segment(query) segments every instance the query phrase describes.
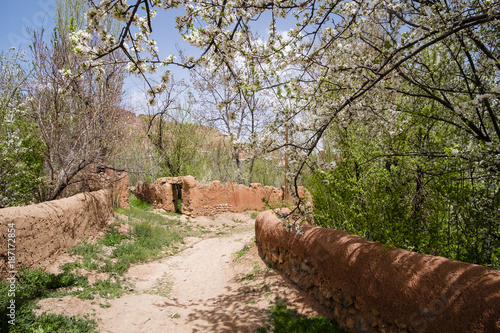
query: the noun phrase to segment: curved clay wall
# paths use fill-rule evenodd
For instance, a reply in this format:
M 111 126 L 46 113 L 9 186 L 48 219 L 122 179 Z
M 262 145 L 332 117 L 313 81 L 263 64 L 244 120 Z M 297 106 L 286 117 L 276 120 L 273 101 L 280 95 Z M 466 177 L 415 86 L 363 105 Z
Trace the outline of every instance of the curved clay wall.
M 299 235 L 287 232 L 281 221 L 271 210 L 258 214 L 255 226 L 256 239 L 261 257 L 281 271 L 302 288 L 310 292 L 322 303 L 331 308 L 333 317 L 342 325 L 354 332 L 500 332 L 500 272 L 483 266 L 475 265 L 389 247 L 337 230 L 314 227 L 304 224 Z
M 30 264 L 36 267 L 46 266 L 57 257 L 57 255 L 73 246 L 81 239 L 101 231 L 112 219 L 114 215 L 113 206 L 113 193 L 109 190 L 101 190 L 94 192 L 77 194 L 72 197 L 33 205 L 0 209 L 0 277 L 4 277 L 8 260 L 8 230 L 9 224 L 15 223 L 15 266 L 18 270 L 22 264 Z

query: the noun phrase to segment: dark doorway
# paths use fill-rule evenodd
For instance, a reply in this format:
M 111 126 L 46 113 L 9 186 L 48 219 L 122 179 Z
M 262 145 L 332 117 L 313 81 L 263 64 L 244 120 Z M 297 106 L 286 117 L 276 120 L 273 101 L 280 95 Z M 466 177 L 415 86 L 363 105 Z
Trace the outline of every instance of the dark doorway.
M 182 213 L 182 185 L 180 184 L 173 184 L 173 199 L 176 213 Z

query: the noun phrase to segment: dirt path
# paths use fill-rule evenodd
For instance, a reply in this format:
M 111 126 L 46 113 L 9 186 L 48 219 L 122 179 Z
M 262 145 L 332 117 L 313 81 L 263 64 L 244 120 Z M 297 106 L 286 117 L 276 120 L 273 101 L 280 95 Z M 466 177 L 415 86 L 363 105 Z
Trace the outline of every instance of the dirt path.
M 69 315 L 80 315 L 89 314 L 98 320 L 98 328 L 101 332 L 252 332 L 266 324 L 269 306 L 275 303 L 277 299 L 286 300 L 288 305 L 307 315 L 326 315 L 323 308 L 307 295 L 301 292 L 271 269 L 267 268 L 258 255 L 253 242 L 254 232 L 253 226 L 254 222 L 248 215 L 240 214 L 236 216 L 229 214 L 224 214 L 214 219 L 200 218 L 193 221 L 199 226 L 215 228 L 226 231 L 223 235 L 207 238 L 186 238 L 187 247 L 175 255 L 158 261 L 132 266 L 124 276 L 134 285 L 133 290 L 119 298 L 102 301 L 98 299 L 92 301 L 69 297 L 40 300 L 38 314 L 44 311 Z M 246 244 L 251 249 L 235 261 L 235 253 L 243 249 Z M 239 222 L 236 229 L 234 225 L 235 220 Z

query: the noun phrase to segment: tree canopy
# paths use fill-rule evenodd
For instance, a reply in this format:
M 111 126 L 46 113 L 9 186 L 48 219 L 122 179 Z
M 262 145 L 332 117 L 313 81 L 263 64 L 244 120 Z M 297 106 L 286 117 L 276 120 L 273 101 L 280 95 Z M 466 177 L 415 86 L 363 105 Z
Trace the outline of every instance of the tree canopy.
M 128 3 L 122 0 L 105 0 L 94 3 L 86 14 L 87 28 L 73 33 L 72 40 L 76 51 L 88 57 L 90 66 L 105 63 L 104 56 L 120 49 L 128 59 L 128 71 L 140 75 L 164 67 L 163 82 L 150 88 L 151 98 L 168 88 L 168 66 L 177 65 L 188 67 L 204 66 L 214 71 L 223 66 L 233 75 L 236 89 L 248 96 L 270 91 L 269 108 L 274 108 L 277 121 L 269 136 L 261 135 L 260 140 L 268 148 L 276 133 L 284 130 L 284 120 L 296 134 L 290 144 L 298 154 L 294 161 L 298 171 L 304 168 L 307 159 L 321 144 L 326 129 L 335 121 L 340 121 L 351 115 L 391 111 L 407 112 L 457 127 L 462 139 L 449 141 L 440 151 L 421 151 L 416 154 L 443 154 L 450 152 L 488 168 L 498 169 L 498 141 L 500 137 L 497 108 L 499 89 L 498 29 L 500 14 L 500 5 L 494 1 L 253 1 L 181 1 L 141 0 Z M 171 10 L 183 7 L 185 14 L 176 17 L 177 29 L 186 41 L 204 50 L 200 57 L 185 57 L 177 61 L 174 55 L 159 59 L 156 42 L 150 38 L 157 10 Z M 413 98 L 440 107 L 432 110 L 395 107 L 394 100 Z M 123 22 L 120 34 L 116 37 L 104 28 L 110 17 Z M 265 36 L 259 36 L 254 30 L 258 20 L 266 20 L 269 27 Z M 250 63 L 251 75 L 235 70 L 237 62 Z M 89 39 L 93 33 L 98 33 L 102 43 L 92 46 Z M 283 106 L 283 99 L 293 100 L 293 111 Z M 294 28 L 284 31 L 279 28 L 285 24 L 295 23 Z M 388 94 L 397 98 L 380 98 Z M 275 142 L 274 149 L 284 142 Z

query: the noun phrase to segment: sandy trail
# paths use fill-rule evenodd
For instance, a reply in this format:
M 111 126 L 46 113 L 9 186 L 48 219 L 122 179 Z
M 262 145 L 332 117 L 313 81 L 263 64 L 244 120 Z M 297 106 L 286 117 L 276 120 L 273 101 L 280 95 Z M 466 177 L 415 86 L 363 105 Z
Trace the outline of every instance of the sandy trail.
M 266 325 L 269 306 L 273 304 L 277 298 L 287 301 L 289 305 L 308 315 L 325 315 L 325 310 L 310 297 L 300 291 L 274 271 L 267 269 L 259 257 L 255 246 L 235 263 L 234 254 L 243 248 L 245 244 L 251 245 L 254 235 L 253 220 L 247 217 L 238 224 L 238 230 L 226 235 L 209 238 L 191 238 L 185 239 L 188 245 L 185 249 L 173 256 L 149 263 L 133 265 L 124 276 L 135 285 L 132 292 L 115 299 L 105 300 L 110 306 L 103 309 L 98 303 L 104 303 L 97 300 L 92 301 L 69 297 L 40 300 L 38 314 L 44 311 L 69 315 L 80 315 L 89 314 L 98 320 L 98 328 L 100 332 L 152 332 L 254 332 L 258 328 Z M 200 225 L 229 226 L 235 219 L 230 215 L 226 214 L 209 221 L 201 219 L 195 222 Z

